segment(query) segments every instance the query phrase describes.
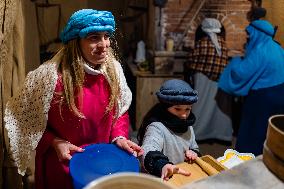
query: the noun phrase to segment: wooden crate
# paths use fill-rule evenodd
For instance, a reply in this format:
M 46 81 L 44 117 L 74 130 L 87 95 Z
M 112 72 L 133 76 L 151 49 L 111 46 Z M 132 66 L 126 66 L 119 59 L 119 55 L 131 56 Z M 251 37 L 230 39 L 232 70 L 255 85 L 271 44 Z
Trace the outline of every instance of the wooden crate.
M 188 53 L 183 51 L 149 51 L 150 61 L 150 68 L 153 74 L 166 74 L 183 73 L 183 66 L 184 62 L 188 60 Z
M 143 118 L 148 111 L 158 102 L 158 100 L 155 93 L 158 91 L 164 81 L 171 79 L 182 79 L 183 81 L 183 75 L 179 74 L 154 74 L 150 71 L 144 72 L 138 70 L 136 65 L 130 63 L 128 64 L 127 64 L 130 71 L 135 80 L 133 83 L 135 83 L 135 89 L 132 88 L 132 91 L 135 91 L 136 95 L 135 97 L 134 95 L 133 103 L 135 103 L 135 130 L 139 129 L 140 126 Z M 128 81 L 129 84 L 132 81 Z

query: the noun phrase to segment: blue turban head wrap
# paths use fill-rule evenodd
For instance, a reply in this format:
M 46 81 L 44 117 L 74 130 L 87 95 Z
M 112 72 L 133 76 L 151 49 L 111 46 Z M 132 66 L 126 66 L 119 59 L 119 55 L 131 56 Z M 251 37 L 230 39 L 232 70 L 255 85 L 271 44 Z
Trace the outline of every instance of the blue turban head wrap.
M 265 20 L 255 20 L 257 21 L 253 21 L 249 26 L 247 26 L 246 30 L 249 36 L 249 40 L 246 46 L 246 54 L 250 53 L 255 48 L 263 43 L 268 40 L 272 40 L 275 33 L 274 27 L 267 21 Z
M 236 57 L 232 58 L 230 62 L 223 71 L 218 82 L 218 86 L 224 91 L 231 94 L 242 96 L 248 95 L 251 90 L 255 90 L 267 88 L 276 86 L 284 83 L 284 63 L 284 51 L 282 47 L 276 42 L 273 39 L 275 32 L 273 25 L 269 22 L 265 20 L 257 20 L 252 22 L 246 29 L 248 33 L 249 37 L 246 47 L 245 57 Z
M 60 38 L 64 44 L 73 39 L 79 38 L 85 38 L 89 33 L 96 32 L 107 32 L 112 35 L 115 30 L 115 22 L 114 17 L 111 12 L 107 11 L 102 11 L 90 9 L 81 9 L 83 10 L 76 11 L 69 19 L 65 27 L 61 33 Z
M 160 88 L 160 89 L 156 94 L 160 102 L 168 104 L 177 105 L 181 105 L 192 104 L 198 101 L 198 96 L 197 91 L 192 89 L 190 85 L 186 82 L 182 80 L 176 79 L 172 79 L 164 82 Z

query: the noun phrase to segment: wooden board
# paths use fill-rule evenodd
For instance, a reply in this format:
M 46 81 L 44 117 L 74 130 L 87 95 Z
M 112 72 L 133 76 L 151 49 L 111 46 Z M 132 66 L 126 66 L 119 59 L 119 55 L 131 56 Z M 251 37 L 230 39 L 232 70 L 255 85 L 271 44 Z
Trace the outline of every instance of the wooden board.
M 174 174 L 170 180 L 168 181 L 167 182 L 172 185 L 179 187 L 186 184 L 205 178 L 209 176 L 197 163 L 192 163 L 184 162 L 176 165 L 179 167 L 191 173 L 191 175 L 189 176 L 185 176 L 178 174 Z M 228 169 L 225 167 L 216 160 L 211 156 L 209 155 L 205 155 L 207 156 L 202 156 L 201 159 L 212 166 L 215 169 L 219 172 Z

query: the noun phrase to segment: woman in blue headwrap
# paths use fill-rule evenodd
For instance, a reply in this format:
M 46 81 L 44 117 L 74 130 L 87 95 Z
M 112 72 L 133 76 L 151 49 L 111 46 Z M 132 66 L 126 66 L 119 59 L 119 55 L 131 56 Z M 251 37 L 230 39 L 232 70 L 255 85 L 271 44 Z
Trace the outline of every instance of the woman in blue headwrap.
M 245 96 L 245 101 L 243 107 L 241 122 L 237 139 L 236 148 L 239 152 L 250 152 L 256 155 L 262 154 L 263 145 L 265 140 L 268 123 L 268 119 L 271 115 L 284 113 L 284 53 L 283 49 L 273 38 L 275 32 L 273 26 L 268 21 L 262 20 L 255 20 L 246 29 L 248 36 L 248 40 L 244 57 L 236 57 L 232 59 L 221 75 L 219 82 L 219 87 L 226 92 L 232 94 L 240 96 Z
M 94 143 L 114 143 L 123 149 L 131 153 L 137 152 L 139 156 L 144 152 L 139 146 L 128 140 L 129 117 L 127 111 L 131 102 L 131 93 L 128 87 L 120 64 L 114 57 L 110 44 L 110 38 L 115 30 L 115 23 L 113 15 L 109 12 L 89 9 L 84 9 L 74 13 L 70 18 L 60 37 L 64 45 L 54 57 L 34 71 L 29 73 L 21 90 L 7 105 L 5 116 L 6 127 L 10 141 L 10 151 L 20 174 L 24 175 L 31 158 L 32 150 L 36 150 L 35 173 L 36 189 L 66 189 L 73 188 L 71 178 L 69 174 L 69 162 L 73 152 L 83 152 L 82 146 Z

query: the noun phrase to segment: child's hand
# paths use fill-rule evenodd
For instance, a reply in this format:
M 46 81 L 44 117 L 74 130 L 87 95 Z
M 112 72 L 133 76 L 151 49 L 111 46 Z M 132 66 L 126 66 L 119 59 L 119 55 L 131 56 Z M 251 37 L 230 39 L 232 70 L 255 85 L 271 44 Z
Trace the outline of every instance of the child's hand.
M 116 145 L 122 149 L 127 151 L 137 157 L 138 156 L 139 156 L 143 155 L 144 151 L 142 148 L 135 143 L 129 140 L 125 139 L 117 139 L 115 142 Z
M 72 144 L 69 142 L 59 138 L 55 138 L 52 143 L 52 145 L 54 148 L 57 154 L 59 161 L 70 160 L 72 158 L 71 153 L 74 152 L 82 152 L 85 150 L 81 148 Z
M 185 176 L 190 176 L 191 173 L 188 172 L 180 168 L 179 168 L 175 165 L 170 164 L 166 164 L 162 169 L 161 178 L 164 180 L 168 181 L 170 177 L 174 174 L 181 174 Z
M 195 151 L 190 150 L 186 150 L 185 153 L 185 160 L 188 161 L 194 161 L 197 157 L 198 156 L 197 153 L 193 152 Z

